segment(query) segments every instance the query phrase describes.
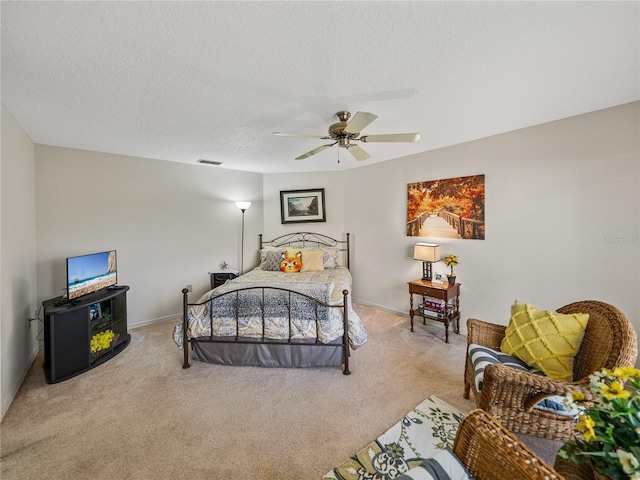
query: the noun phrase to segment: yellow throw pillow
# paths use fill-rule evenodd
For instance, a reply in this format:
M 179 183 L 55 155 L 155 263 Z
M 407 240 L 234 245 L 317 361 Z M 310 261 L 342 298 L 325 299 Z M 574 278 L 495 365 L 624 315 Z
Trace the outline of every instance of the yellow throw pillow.
M 548 377 L 559 380 L 568 381 L 573 381 L 573 360 L 582 342 L 589 317 L 589 314 L 561 314 L 554 311 L 540 310 L 529 304 L 514 304 L 511 310 L 511 317 L 501 344 L 501 352 L 520 358 L 530 366 L 542 370 Z
M 323 258 L 324 252 L 320 250 L 316 251 L 302 250 L 302 260 L 303 264 L 300 272 L 315 271 L 324 271 Z
M 307 248 L 296 248 L 286 247 L 285 250 L 287 257 L 296 257 L 298 253 L 300 253 L 304 252 L 308 250 Z

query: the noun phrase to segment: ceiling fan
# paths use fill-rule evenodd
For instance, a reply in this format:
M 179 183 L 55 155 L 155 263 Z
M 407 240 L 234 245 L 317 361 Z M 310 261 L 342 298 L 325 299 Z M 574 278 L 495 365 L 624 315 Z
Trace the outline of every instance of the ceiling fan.
M 350 122 L 351 113 L 347 111 L 340 111 L 335 114 L 339 121 L 331 125 L 328 130 L 328 135 L 312 135 L 278 132 L 274 132 L 273 135 L 280 136 L 297 137 L 316 138 L 326 140 L 333 140 L 333 142 L 316 148 L 297 157 L 296 160 L 302 160 L 318 153 L 337 144 L 339 147 L 347 149 L 357 160 L 365 160 L 371 157 L 357 144 L 351 142 L 415 142 L 420 139 L 420 135 L 416 133 L 388 134 L 381 134 L 360 136 L 360 132 L 377 118 L 375 114 L 364 112 L 357 112 Z

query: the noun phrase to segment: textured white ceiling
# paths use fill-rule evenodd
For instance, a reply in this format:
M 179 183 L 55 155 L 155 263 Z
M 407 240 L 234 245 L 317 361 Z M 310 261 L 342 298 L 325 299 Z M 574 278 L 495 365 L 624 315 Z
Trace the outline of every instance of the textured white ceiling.
M 219 167 L 260 172 L 316 171 L 346 169 L 446 146 L 625 103 L 640 100 L 639 2 L 55 2 L 1 2 L 2 102 L 35 143 L 191 163 L 200 158 L 223 162 Z M 319 139 L 274 137 L 271 132 L 280 131 L 324 135 L 336 112 L 344 110 L 373 112 L 380 117 L 362 132 L 368 134 L 418 132 L 423 137 L 415 144 L 362 144 L 372 158 L 359 163 L 345 150 L 334 147 L 300 162 L 293 158 L 327 142 Z

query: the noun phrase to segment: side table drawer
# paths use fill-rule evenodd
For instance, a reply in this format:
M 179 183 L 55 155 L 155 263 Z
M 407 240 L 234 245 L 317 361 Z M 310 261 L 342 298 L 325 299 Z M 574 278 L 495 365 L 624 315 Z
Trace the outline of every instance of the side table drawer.
M 445 290 L 423 286 L 413 286 L 412 284 L 411 293 L 423 296 L 427 296 L 440 299 L 447 300 L 447 291 Z
M 232 272 L 212 272 L 210 275 L 211 287 L 212 289 L 222 285 L 228 280 L 236 278 L 238 275 Z

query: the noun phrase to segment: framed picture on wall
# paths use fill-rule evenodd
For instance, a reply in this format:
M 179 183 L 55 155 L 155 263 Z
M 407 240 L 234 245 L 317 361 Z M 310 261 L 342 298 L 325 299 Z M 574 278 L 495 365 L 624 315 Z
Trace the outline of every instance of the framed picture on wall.
M 326 222 L 325 203 L 325 197 L 324 188 L 319 189 L 294 190 L 286 191 L 280 191 L 281 215 L 281 224 L 313 222 Z
M 485 240 L 485 178 L 484 174 L 471 176 L 415 182 L 407 185 L 407 199 L 406 236 L 413 236 Z

